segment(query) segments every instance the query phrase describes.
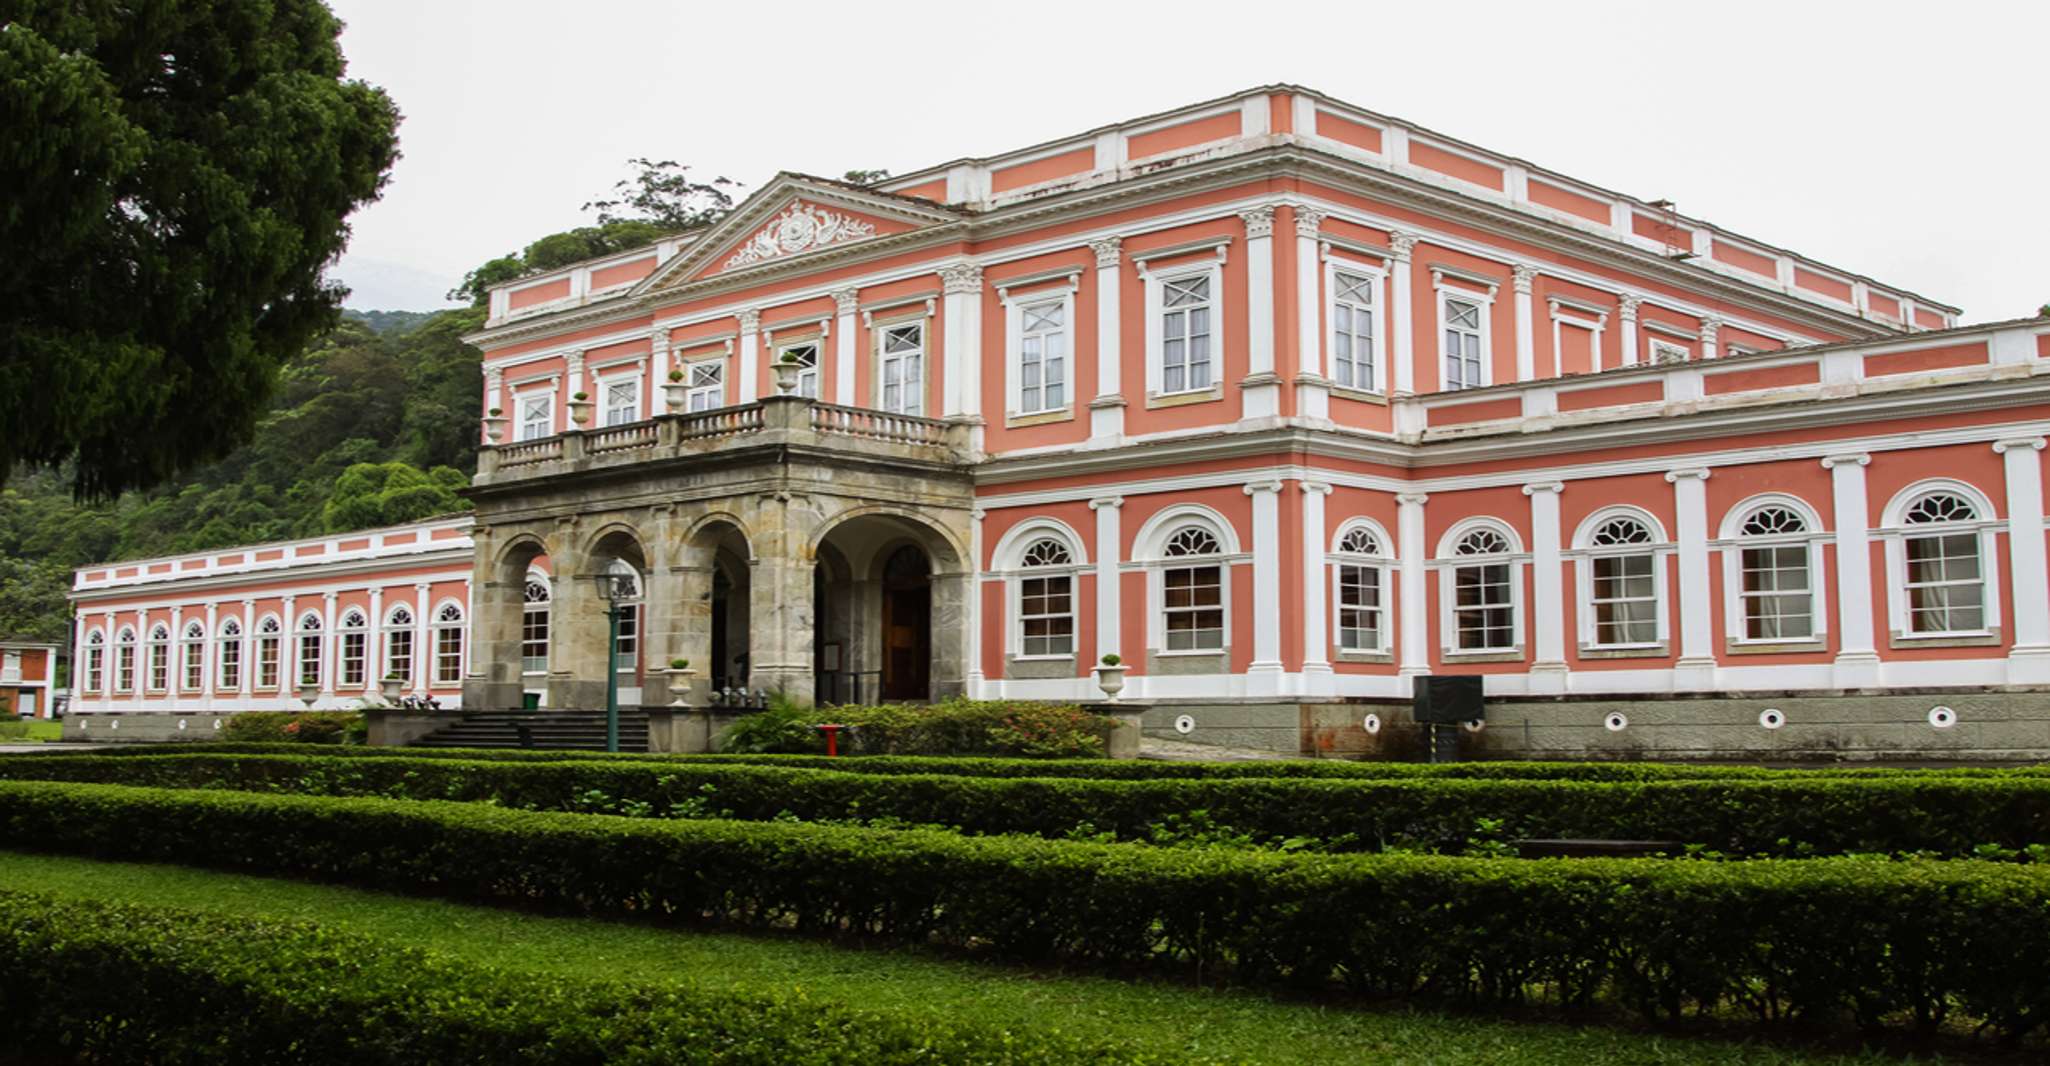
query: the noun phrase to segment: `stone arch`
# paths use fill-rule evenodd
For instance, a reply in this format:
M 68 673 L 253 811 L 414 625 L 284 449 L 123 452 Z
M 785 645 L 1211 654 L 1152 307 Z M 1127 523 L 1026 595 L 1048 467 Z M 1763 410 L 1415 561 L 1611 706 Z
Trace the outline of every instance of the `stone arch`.
M 828 622 L 820 628 L 815 667 L 819 689 L 830 698 L 854 700 L 947 698 L 965 692 L 969 592 L 973 557 L 959 534 L 931 516 L 888 504 L 862 504 L 837 512 L 815 530 L 806 551 L 817 586 L 814 613 Z
M 734 512 L 720 507 L 692 518 L 679 534 L 675 561 L 667 576 L 658 573 L 651 603 L 665 609 L 656 611 L 650 636 L 654 647 L 665 649 L 661 659 L 683 658 L 689 660 L 693 686 L 700 681 L 718 689 L 748 687 L 748 674 L 752 661 L 751 629 L 753 572 L 757 561 L 753 524 Z

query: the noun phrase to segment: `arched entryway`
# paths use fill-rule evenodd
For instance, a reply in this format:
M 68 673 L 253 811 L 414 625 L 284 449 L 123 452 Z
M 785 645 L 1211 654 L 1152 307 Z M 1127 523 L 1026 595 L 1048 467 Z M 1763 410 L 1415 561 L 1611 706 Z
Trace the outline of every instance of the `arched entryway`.
M 946 533 L 916 517 L 888 513 L 864 513 L 844 520 L 829 529 L 815 548 L 814 595 L 817 698 L 822 702 L 928 701 L 960 694 L 964 689 L 967 577 L 961 554 Z
M 932 597 L 930 561 L 916 544 L 904 544 L 892 551 L 883 563 L 880 630 L 881 647 L 879 684 L 881 697 L 886 701 L 925 700 L 930 698 Z

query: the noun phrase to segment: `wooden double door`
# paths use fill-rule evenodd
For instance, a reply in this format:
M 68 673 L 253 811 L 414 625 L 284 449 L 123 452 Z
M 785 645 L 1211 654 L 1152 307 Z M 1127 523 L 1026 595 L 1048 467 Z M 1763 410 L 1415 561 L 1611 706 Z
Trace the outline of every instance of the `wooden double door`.
M 884 568 L 881 603 L 881 697 L 887 701 L 922 701 L 930 698 L 930 672 L 932 648 L 931 619 L 932 600 L 930 566 L 925 554 L 918 547 L 907 545 L 890 554 Z

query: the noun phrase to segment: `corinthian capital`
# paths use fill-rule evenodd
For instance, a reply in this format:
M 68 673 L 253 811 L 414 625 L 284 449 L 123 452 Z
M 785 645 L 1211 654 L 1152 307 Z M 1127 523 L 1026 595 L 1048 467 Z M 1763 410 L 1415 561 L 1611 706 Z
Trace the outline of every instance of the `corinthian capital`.
M 1090 242 L 1090 247 L 1095 256 L 1096 265 L 1100 268 L 1110 268 L 1118 265 L 1121 255 L 1121 237 L 1110 237 L 1101 240 Z
M 1390 236 L 1391 249 L 1398 260 L 1406 261 L 1410 258 L 1419 239 L 1417 234 L 1401 231 L 1393 231 Z
M 1274 212 L 1274 206 L 1260 206 L 1243 211 L 1238 214 L 1244 223 L 1247 239 L 1271 237 Z
M 941 268 L 939 272 L 942 281 L 943 291 L 948 294 L 975 293 L 979 292 L 982 286 L 983 271 L 981 265 L 970 262 L 957 262 Z
M 1329 217 L 1327 212 L 1304 206 L 1297 206 L 1295 213 L 1295 228 L 1299 237 L 1312 238 L 1319 236 L 1322 224 Z

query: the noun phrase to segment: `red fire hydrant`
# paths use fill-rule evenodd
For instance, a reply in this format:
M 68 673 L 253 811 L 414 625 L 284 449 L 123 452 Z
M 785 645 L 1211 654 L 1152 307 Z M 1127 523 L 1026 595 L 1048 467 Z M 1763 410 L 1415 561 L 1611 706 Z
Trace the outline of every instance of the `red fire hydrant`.
M 842 724 L 821 724 L 813 727 L 824 735 L 827 743 L 827 757 L 837 757 L 837 736 L 843 730 L 852 728 Z

